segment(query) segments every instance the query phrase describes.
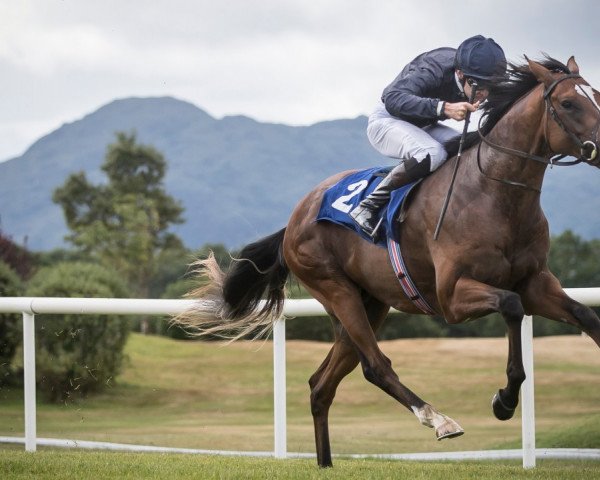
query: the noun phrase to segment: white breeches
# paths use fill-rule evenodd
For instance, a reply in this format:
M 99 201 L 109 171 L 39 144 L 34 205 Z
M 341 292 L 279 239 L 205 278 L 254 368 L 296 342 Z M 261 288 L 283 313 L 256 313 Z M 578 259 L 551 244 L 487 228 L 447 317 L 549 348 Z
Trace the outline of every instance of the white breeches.
M 403 160 L 411 158 L 421 161 L 429 154 L 431 159 L 431 172 L 436 169 L 447 159 L 447 153 L 443 147 L 443 143 L 460 135 L 460 132 L 450 126 L 438 123 L 422 128 L 416 126 L 406 121 L 397 118 L 389 114 L 381 102 L 373 113 L 369 116 L 367 134 L 370 142 L 376 150 L 386 156 Z

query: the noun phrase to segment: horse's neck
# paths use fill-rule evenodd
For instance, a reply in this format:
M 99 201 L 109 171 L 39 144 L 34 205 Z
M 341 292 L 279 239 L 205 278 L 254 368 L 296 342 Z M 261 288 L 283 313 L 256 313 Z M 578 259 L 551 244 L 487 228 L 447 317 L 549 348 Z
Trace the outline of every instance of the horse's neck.
M 538 156 L 547 156 L 548 150 L 544 129 L 545 119 L 545 107 L 540 86 L 515 104 L 494 127 L 487 137 L 492 142 L 501 146 Z M 485 173 L 492 177 L 524 184 L 535 189 L 541 189 L 543 179 L 547 165 L 536 161 L 530 160 L 496 150 L 482 143 L 480 154 L 480 164 Z

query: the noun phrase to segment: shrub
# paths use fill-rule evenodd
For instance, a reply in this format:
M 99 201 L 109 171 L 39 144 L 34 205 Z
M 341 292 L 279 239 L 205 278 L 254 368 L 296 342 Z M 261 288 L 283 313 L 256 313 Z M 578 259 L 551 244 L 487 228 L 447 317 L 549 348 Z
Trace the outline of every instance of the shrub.
M 22 338 L 21 316 L 17 314 L 12 314 L 0 313 L 0 386 L 12 382 L 16 377 L 13 363 L 13 358 Z M 10 297 L 22 295 L 22 284 L 17 274 L 4 262 L 0 259 L 0 297 Z
M 333 341 L 333 332 L 332 323 L 329 317 L 323 316 L 318 316 L 316 317 L 298 317 L 289 319 L 286 323 L 286 339 L 293 340 L 307 340 L 329 342 Z
M 123 316 L 111 315 L 43 315 L 36 320 L 36 373 L 38 385 L 43 395 L 50 401 L 63 401 L 101 390 L 111 383 L 120 370 L 124 358 L 123 349 L 130 329 L 129 320 Z M 127 297 L 127 291 L 121 279 L 113 272 L 99 265 L 76 262 L 65 262 L 41 269 L 31 280 L 27 293 L 31 296 L 64 297 Z

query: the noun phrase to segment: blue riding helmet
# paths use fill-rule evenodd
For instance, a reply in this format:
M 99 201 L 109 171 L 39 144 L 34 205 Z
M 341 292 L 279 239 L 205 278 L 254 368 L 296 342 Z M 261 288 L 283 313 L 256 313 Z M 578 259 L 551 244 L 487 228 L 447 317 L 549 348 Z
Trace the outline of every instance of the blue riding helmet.
M 486 38 L 481 35 L 477 35 L 467 39 L 461 43 L 457 50 L 455 62 L 455 66 L 463 72 L 465 76 L 484 81 L 489 80 L 495 77 L 504 75 L 506 71 L 506 59 L 503 49 L 491 38 Z

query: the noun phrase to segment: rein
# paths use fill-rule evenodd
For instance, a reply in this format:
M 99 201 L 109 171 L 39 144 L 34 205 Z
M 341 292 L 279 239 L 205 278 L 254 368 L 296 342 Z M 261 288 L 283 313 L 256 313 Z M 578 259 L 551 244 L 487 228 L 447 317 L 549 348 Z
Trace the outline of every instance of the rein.
M 484 143 L 493 149 L 507 154 L 528 160 L 536 161 L 548 165 L 555 166 L 571 166 L 583 162 L 589 163 L 597 157 L 598 151 L 597 145 L 592 141 L 588 140 L 583 142 L 572 132 L 568 130 L 558 115 L 551 101 L 550 96 L 552 92 L 559 83 L 568 79 L 576 79 L 582 77 L 577 74 L 566 74 L 553 82 L 549 87 L 545 89 L 543 96 L 546 106 L 546 110 L 557 124 L 573 141 L 580 149 L 580 155 L 577 159 L 570 161 L 560 161 L 568 155 L 560 154 L 548 158 L 500 145 L 492 142 L 483 135 L 481 131 L 481 123 L 483 116 L 479 119 L 477 130 L 482 141 L 479 145 L 477 152 L 477 163 L 480 173 L 487 178 L 502 183 L 532 190 L 538 193 L 542 193 L 540 189 L 518 182 L 505 179 L 496 178 L 488 175 L 483 171 L 481 164 L 481 145 Z M 585 96 L 591 101 L 588 95 L 584 92 Z M 598 131 L 599 125 L 596 129 L 596 134 Z M 548 121 L 546 120 L 546 130 Z

